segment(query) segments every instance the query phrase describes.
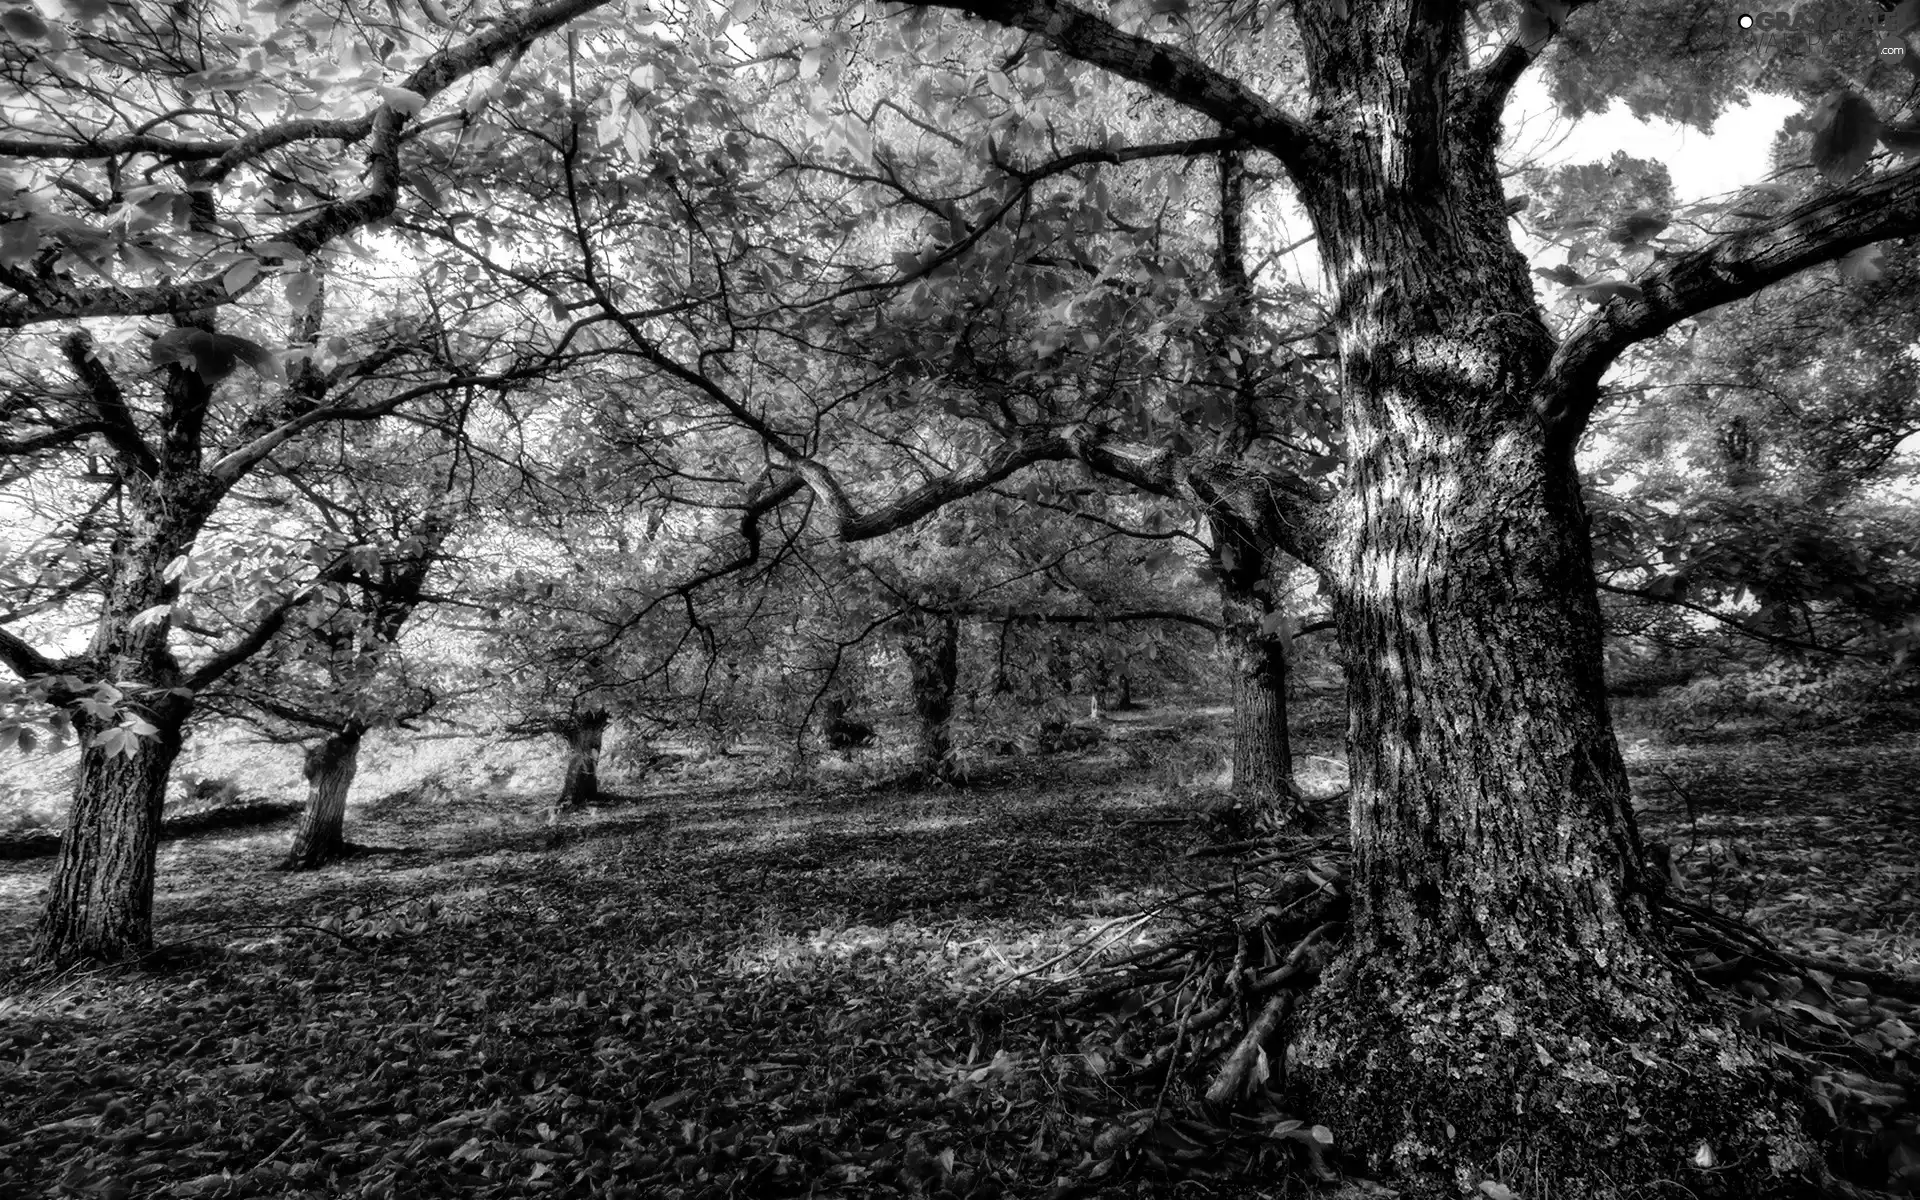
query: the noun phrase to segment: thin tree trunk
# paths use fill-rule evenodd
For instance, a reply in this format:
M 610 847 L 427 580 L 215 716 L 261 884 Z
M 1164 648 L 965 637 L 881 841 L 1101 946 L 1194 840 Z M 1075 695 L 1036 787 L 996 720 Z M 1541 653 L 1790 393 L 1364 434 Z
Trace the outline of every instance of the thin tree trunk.
M 555 802 L 555 811 L 577 809 L 597 802 L 599 798 L 598 769 L 604 735 L 611 716 L 606 710 L 593 709 L 576 716 L 567 732 L 569 745 L 565 776 L 561 790 Z
M 917 717 L 916 768 L 926 778 L 946 781 L 954 777 L 950 722 L 953 714 L 957 677 L 958 621 L 951 613 L 914 612 L 902 621 L 903 644 L 911 672 L 910 688 L 912 704 Z
M 1090 694 L 1089 720 L 1098 721 L 1105 717 L 1107 710 L 1107 693 L 1112 681 L 1112 672 L 1109 657 L 1109 644 L 1103 628 L 1102 635 L 1090 648 L 1091 656 L 1088 662 L 1087 681 Z
M 1073 673 L 1071 651 L 1067 641 L 1061 634 L 1054 632 L 1047 635 L 1047 676 L 1053 687 L 1053 694 L 1046 697 L 1049 704 L 1057 697 L 1071 697 L 1073 690 Z
M 1226 555 L 1233 565 L 1221 573 L 1219 589 L 1222 609 L 1223 647 L 1226 656 L 1232 705 L 1232 790 L 1260 810 L 1283 820 L 1291 818 L 1297 795 L 1292 773 L 1286 690 L 1288 662 L 1284 633 L 1276 627 L 1267 570 L 1256 550 L 1244 544 L 1240 556 Z
M 169 723 L 158 736 L 129 743 L 131 754 L 111 753 L 99 746 L 89 729 L 74 786 L 72 806 L 47 901 L 35 936 L 35 959 L 39 964 L 58 968 L 85 962 L 114 962 L 140 957 L 153 949 L 152 912 L 158 835 L 168 777 L 182 745 L 179 723 Z
M 307 805 L 284 866 L 291 870 L 313 870 L 339 858 L 345 851 L 344 820 L 347 799 L 356 770 L 364 728 L 352 722 L 345 728 L 332 734 L 307 751 L 303 771 L 308 784 Z

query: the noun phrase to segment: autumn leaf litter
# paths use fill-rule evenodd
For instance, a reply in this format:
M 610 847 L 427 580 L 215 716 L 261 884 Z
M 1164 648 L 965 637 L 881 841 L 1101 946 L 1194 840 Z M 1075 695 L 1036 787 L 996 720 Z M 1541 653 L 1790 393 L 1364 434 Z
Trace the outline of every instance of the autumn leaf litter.
M 1155 924 L 1124 920 L 1165 900 L 1197 838 L 1177 797 L 1108 761 L 1034 762 L 991 784 L 964 790 L 807 793 L 762 786 L 655 793 L 578 818 L 555 839 L 532 817 L 528 797 L 475 797 L 363 819 L 354 836 L 410 852 L 373 854 L 307 877 L 267 870 L 286 833 L 191 838 L 164 852 L 157 925 L 174 944 L 147 969 L 13 983 L 0 1002 L 0 1194 L 123 1197 L 531 1195 L 685 1197 L 816 1195 L 1268 1195 L 1306 1185 L 1285 1156 L 1204 1155 L 1206 1131 L 1106 1070 L 1113 1017 L 1063 1012 L 1046 991 L 1119 927 L 1133 945 L 1155 937 Z M 1676 870 L 1693 894 L 1745 914 L 1791 947 L 1910 972 L 1920 965 L 1912 807 L 1920 750 L 1898 740 L 1759 757 L 1729 746 L 1631 748 L 1649 832 L 1676 845 Z M 24 954 L 42 862 L 0 865 L 0 954 Z

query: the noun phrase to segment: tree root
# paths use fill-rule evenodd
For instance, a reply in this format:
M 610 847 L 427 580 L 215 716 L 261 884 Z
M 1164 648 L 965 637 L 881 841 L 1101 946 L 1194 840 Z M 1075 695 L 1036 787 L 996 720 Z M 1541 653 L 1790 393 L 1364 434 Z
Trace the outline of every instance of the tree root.
M 1263 1052 L 1264 1044 L 1274 1033 L 1293 1003 L 1293 993 L 1281 991 L 1271 998 L 1220 1067 L 1205 1093 L 1206 1102 L 1219 1107 L 1226 1107 L 1240 1094 L 1248 1073 Z
M 1336 839 L 1281 836 L 1206 847 L 1190 856 L 1205 874 L 1154 913 L 1123 919 L 1129 939 L 1145 928 L 1154 940 L 1116 955 L 1113 939 L 1097 946 L 1112 925 L 1044 966 L 1077 960 L 1078 965 L 1045 985 L 1066 990 L 1064 1009 L 1118 1012 L 1120 1058 L 1138 1068 L 1137 1083 L 1156 1087 L 1155 1116 L 1177 1081 L 1189 1116 L 1230 1136 L 1226 1125 L 1245 1124 L 1251 1105 L 1267 1123 L 1289 1116 L 1278 1111 L 1257 1066 L 1277 1060 L 1303 999 L 1344 940 L 1349 899 L 1343 865 L 1347 849 Z M 1749 923 L 1680 896 L 1664 895 L 1659 907 L 1679 975 L 1702 989 L 1746 1004 L 1739 1021 L 1799 1068 L 1808 1089 L 1810 1112 L 1830 1143 L 1860 1146 L 1915 1114 L 1920 1057 L 1913 1049 L 1878 1044 L 1868 1033 L 1869 1017 L 1903 1028 L 1893 1014 L 1920 997 L 1920 978 L 1787 950 Z M 1824 1164 L 1807 1180 L 1820 1196 L 1849 1200 L 1880 1200 L 1888 1194 L 1841 1179 Z M 1263 1133 L 1253 1144 L 1274 1145 Z

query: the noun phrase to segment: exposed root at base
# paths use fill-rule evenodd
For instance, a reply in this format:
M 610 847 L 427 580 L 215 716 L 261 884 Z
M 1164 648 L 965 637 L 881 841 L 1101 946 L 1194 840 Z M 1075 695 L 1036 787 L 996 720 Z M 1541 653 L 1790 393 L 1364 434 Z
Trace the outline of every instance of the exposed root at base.
M 1235 1161 L 1289 1160 L 1303 1178 L 1336 1179 L 1329 1151 L 1342 1131 L 1315 1124 L 1313 1113 L 1286 1111 L 1274 1090 L 1298 1012 L 1345 939 L 1348 908 L 1344 838 L 1277 837 L 1247 840 L 1209 850 L 1208 873 L 1161 907 L 1111 923 L 1075 951 L 1039 967 L 1066 1012 L 1102 1015 L 1111 1037 L 1093 1052 L 1111 1060 L 1110 1085 L 1142 1097 L 1142 1109 L 1111 1129 L 1076 1178 L 1081 1183 L 1116 1180 L 1136 1163 L 1178 1170 L 1181 1163 Z M 1771 1047 L 1806 1087 L 1809 1128 L 1831 1158 L 1811 1169 L 1800 1194 L 1844 1200 L 1877 1200 L 1920 1181 L 1920 1049 L 1914 1038 L 1920 979 L 1783 949 L 1749 924 L 1677 894 L 1660 903 L 1678 977 Z

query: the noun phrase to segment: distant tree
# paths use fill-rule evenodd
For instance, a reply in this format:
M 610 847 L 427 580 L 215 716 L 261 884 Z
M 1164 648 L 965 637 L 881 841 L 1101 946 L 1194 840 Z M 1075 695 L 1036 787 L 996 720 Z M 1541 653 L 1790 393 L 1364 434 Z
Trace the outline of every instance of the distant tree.
M 528 154 L 498 159 L 491 229 L 548 246 L 536 279 L 573 330 L 631 361 L 639 396 L 665 415 L 697 411 L 757 440 L 756 470 L 737 472 L 738 494 L 755 493 L 769 514 L 805 489 L 814 499 L 807 518 L 821 535 L 851 542 L 879 538 L 1039 463 L 1076 459 L 1148 493 L 1177 499 L 1205 524 L 1227 567 L 1215 571 L 1238 711 L 1240 785 L 1274 803 L 1292 790 L 1285 746 L 1283 626 L 1266 581 L 1285 557 L 1262 506 L 1261 464 L 1283 458 L 1306 479 L 1336 466 L 1320 343 L 1273 336 L 1281 318 L 1316 329 L 1326 317 L 1294 287 L 1263 286 L 1246 215 L 1258 190 L 1234 139 L 1165 107 L 1124 123 L 1093 107 L 1056 122 L 1100 148 L 1063 151 L 1003 98 L 971 98 L 931 126 L 848 64 L 900 52 L 897 32 L 883 25 L 818 34 L 797 14 L 765 13 L 773 40 L 797 34 L 809 48 L 798 81 L 781 59 L 733 64 L 697 18 L 677 21 L 672 39 L 594 40 L 544 83 L 547 105 L 530 107 L 518 132 Z M 1209 227 L 1194 236 L 1150 185 L 1191 168 L 1211 180 L 1196 190 Z M 1183 127 L 1175 139 L 1114 147 L 1116 123 L 1151 133 L 1168 117 Z M 534 281 L 535 273 L 462 243 L 482 270 Z M 1078 243 L 1089 236 L 1115 257 L 1105 270 Z M 891 498 L 880 482 L 892 476 L 916 481 Z M 876 170 L 869 153 L 884 143 L 888 168 Z
M 420 471 L 433 465 L 418 437 L 382 448 L 388 453 L 414 451 L 404 465 L 412 479 L 398 486 L 394 462 L 383 473 L 370 469 L 372 439 L 361 437 L 347 443 L 357 460 L 352 471 L 323 480 L 311 459 L 287 483 L 318 510 L 309 524 L 331 534 L 343 564 L 331 586 L 312 598 L 265 654 L 256 656 L 201 699 L 207 709 L 246 721 L 275 741 L 306 744 L 302 770 L 309 787 L 306 808 L 283 866 L 308 871 L 334 860 L 345 852 L 344 813 L 364 736 L 375 728 L 409 726 L 434 710 L 446 688 L 409 667 L 398 643 L 404 628 L 429 597 L 429 578 L 445 571 L 448 542 L 463 511 L 458 497 L 445 492 L 446 480 L 420 479 Z
M 181 569 L 223 498 L 279 446 L 328 421 L 372 419 L 416 395 L 400 385 L 367 399 L 353 385 L 406 355 L 433 348 L 397 325 L 363 337 L 345 359 L 321 338 L 319 257 L 332 245 L 393 214 L 413 173 L 408 149 L 461 132 L 420 114 L 451 86 L 598 6 L 594 0 L 563 0 L 504 11 L 460 37 L 430 20 L 399 17 L 383 31 L 368 26 L 349 3 L 269 7 L 187 0 L 158 21 L 139 5 L 75 5 L 70 20 L 51 24 L 27 9 L 11 10 L 0 70 L 5 100 L 0 153 L 14 170 L 0 245 L 0 324 L 21 371 L 4 407 L 8 430 L 0 454 L 59 470 L 86 455 L 101 471 L 116 522 L 94 574 L 79 582 L 61 570 L 29 580 L 31 608 L 63 592 L 94 601 L 94 630 L 86 649 L 72 655 L 38 648 L 31 637 L 0 625 L 0 659 L 79 736 L 83 751 L 71 814 L 34 953 L 46 966 L 140 955 L 150 947 L 155 838 L 165 783 L 195 696 L 265 645 L 303 596 L 273 602 L 194 663 L 183 662 L 174 635 Z M 275 292 L 284 283 L 292 323 L 287 356 L 258 341 L 263 325 L 235 320 L 234 306 Z M 148 337 L 114 318 L 166 318 Z M 47 340 L 35 328 L 73 320 L 87 323 Z M 369 69 L 342 84 L 337 55 Z
M 929 780 L 947 780 L 955 776 L 954 751 L 949 730 L 957 688 L 959 620 L 952 612 L 935 610 L 915 610 L 898 619 L 899 638 L 909 665 L 911 698 L 918 732 L 914 754 L 915 770 Z

